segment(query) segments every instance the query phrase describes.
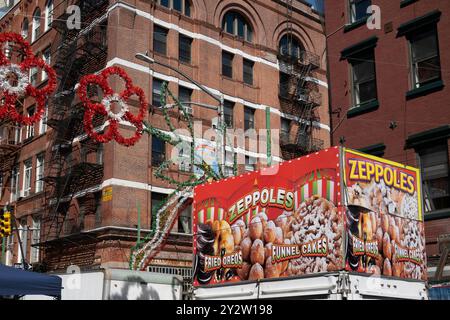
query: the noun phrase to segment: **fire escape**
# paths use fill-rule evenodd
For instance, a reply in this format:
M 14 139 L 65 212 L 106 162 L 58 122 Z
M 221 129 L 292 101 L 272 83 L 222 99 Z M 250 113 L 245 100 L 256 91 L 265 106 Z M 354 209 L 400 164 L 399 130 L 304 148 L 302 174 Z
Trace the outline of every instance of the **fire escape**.
M 280 74 L 279 95 L 281 112 L 289 114 L 291 119 L 288 130 L 282 127 L 280 138 L 280 144 L 282 155 L 284 159 L 290 159 L 323 149 L 324 141 L 314 137 L 314 124 L 320 120 L 316 112 L 317 107 L 321 105 L 322 101 L 322 97 L 318 89 L 318 85 L 312 81 L 315 70 L 320 69 L 320 57 L 313 53 L 300 48 L 293 50 L 296 46 L 292 28 L 292 0 L 286 0 L 285 3 L 287 10 L 287 44 L 279 49 L 278 59 L 280 67 Z
M 44 258 L 48 260 L 51 255 L 47 250 L 56 246 L 60 248 L 65 243 L 67 237 L 76 234 L 81 235 L 84 226 L 75 226 L 72 219 L 68 219 L 69 213 L 76 209 L 74 198 L 81 202 L 79 197 L 89 198 L 89 191 L 101 184 L 103 176 L 103 164 L 87 160 L 87 154 L 98 152 L 101 146 L 85 136 L 83 129 L 83 108 L 76 97 L 75 87 L 83 75 L 93 73 L 105 67 L 107 57 L 106 36 L 106 10 L 108 6 L 108 0 L 80 0 L 72 2 L 64 1 L 54 9 L 54 13 L 62 13 L 52 22 L 52 27 L 56 32 L 55 40 L 52 46 L 52 62 L 58 77 L 58 90 L 49 102 L 50 115 L 47 123 L 52 129 L 48 135 L 48 147 L 46 151 L 44 184 L 45 196 L 45 212 L 42 218 L 40 247 L 45 251 Z M 66 12 L 66 7 L 74 3 L 81 8 L 81 29 L 71 29 L 66 22 L 69 16 Z M 98 118 L 94 122 L 94 126 L 98 125 L 102 119 Z
M 0 121 L 0 177 L 1 181 L 0 181 L 2 193 L 6 186 L 11 184 L 6 182 L 6 177 L 8 174 L 11 175 L 12 170 L 17 161 L 20 149 L 19 137 L 18 136 L 20 129 L 19 127 L 15 126 L 7 120 L 4 120 L 2 124 Z M 0 194 L 0 199 L 2 198 L 3 194 Z M 14 190 L 17 192 L 19 190 Z

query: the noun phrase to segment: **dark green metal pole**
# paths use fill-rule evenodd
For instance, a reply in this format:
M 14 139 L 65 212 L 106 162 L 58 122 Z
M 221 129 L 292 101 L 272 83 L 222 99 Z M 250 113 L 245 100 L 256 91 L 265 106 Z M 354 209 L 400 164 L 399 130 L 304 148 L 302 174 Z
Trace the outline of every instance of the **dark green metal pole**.
M 270 166 L 272 165 L 271 143 L 271 134 L 270 115 L 270 108 L 268 107 L 266 107 L 266 124 L 267 134 L 266 138 L 267 146 L 267 165 Z

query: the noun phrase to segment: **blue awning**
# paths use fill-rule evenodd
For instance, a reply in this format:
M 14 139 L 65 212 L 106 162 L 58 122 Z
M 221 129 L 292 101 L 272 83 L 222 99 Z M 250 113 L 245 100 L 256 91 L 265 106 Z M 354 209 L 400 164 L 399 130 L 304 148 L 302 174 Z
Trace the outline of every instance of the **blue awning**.
M 0 296 L 21 295 L 38 295 L 57 296 L 61 296 L 62 280 L 60 277 L 18 269 L 10 267 L 0 264 Z

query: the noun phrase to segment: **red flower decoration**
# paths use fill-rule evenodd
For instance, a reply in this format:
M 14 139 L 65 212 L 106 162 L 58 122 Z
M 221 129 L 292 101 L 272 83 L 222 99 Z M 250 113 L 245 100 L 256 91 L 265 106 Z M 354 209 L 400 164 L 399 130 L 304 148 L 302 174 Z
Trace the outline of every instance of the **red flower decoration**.
M 83 120 L 86 133 L 93 139 L 101 143 L 105 143 L 114 140 L 123 145 L 130 146 L 134 145 L 141 138 L 143 127 L 143 121 L 146 115 L 147 107 L 147 101 L 144 92 L 141 88 L 134 86 L 131 79 L 124 70 L 119 67 L 110 67 L 105 69 L 98 75 L 93 74 L 82 77 L 79 84 L 78 95 L 83 103 L 85 110 L 84 120 Z M 125 83 L 125 90 L 119 94 L 115 93 L 110 87 L 107 81 L 108 77 L 115 74 L 122 78 Z M 102 135 L 94 130 L 93 121 L 95 114 L 99 114 L 107 117 L 109 122 L 109 126 Z M 127 138 L 123 137 L 119 131 L 119 122 L 124 121 L 131 123 L 136 129 L 134 136 Z M 103 92 L 103 98 L 101 103 L 91 101 L 87 91 L 89 85 L 97 85 Z M 137 116 L 133 115 L 128 109 L 126 102 L 133 95 L 139 96 L 139 112 Z M 111 103 L 116 103 L 122 108 L 117 114 L 111 111 Z
M 31 125 L 40 120 L 45 110 L 45 106 L 48 96 L 56 90 L 56 72 L 40 58 L 35 57 L 28 42 L 24 40 L 21 35 L 14 33 L 0 33 L 0 96 L 5 99 L 0 105 L 0 119 L 8 115 L 11 120 L 23 125 Z M 36 101 L 36 112 L 30 117 L 19 114 L 15 107 L 17 99 L 27 97 L 33 97 Z M 48 79 L 46 86 L 41 89 L 34 87 L 30 82 L 28 74 L 32 67 L 37 67 L 42 69 L 46 72 Z M 15 64 L 10 61 L 3 51 L 4 47 L 6 43 L 15 43 L 19 47 L 24 59 L 20 64 Z M 13 75 L 16 79 L 16 85 L 12 85 L 9 78 Z

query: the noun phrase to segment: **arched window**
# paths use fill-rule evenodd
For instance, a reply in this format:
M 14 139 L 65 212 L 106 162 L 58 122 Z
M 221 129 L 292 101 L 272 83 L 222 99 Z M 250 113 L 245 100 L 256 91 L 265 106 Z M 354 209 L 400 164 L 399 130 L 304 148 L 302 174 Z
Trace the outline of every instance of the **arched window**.
M 31 41 L 33 42 L 39 37 L 41 30 L 40 26 L 41 12 L 39 8 L 37 8 L 34 13 L 33 15 L 32 26 L 32 37 Z
M 189 17 L 191 16 L 191 4 L 189 0 L 157 0 L 157 3 L 165 7 L 170 8 L 179 12 Z
M 253 33 L 252 29 L 250 25 L 244 17 L 243 15 L 235 11 L 230 11 L 225 14 L 222 23 L 222 30 L 226 32 L 234 35 L 244 39 L 247 41 L 251 42 L 252 40 Z
M 45 11 L 45 26 L 44 31 L 50 30 L 53 19 L 53 10 L 54 6 L 53 5 L 53 0 L 48 0 L 46 4 Z
M 29 22 L 27 18 L 26 17 L 23 21 L 22 26 L 22 30 L 21 34 L 24 39 L 27 39 L 28 35 L 29 26 Z
M 281 55 L 288 56 L 296 58 L 300 57 L 302 51 L 304 51 L 304 48 L 300 41 L 295 37 L 290 34 L 285 34 L 281 39 L 279 45 L 279 51 Z

